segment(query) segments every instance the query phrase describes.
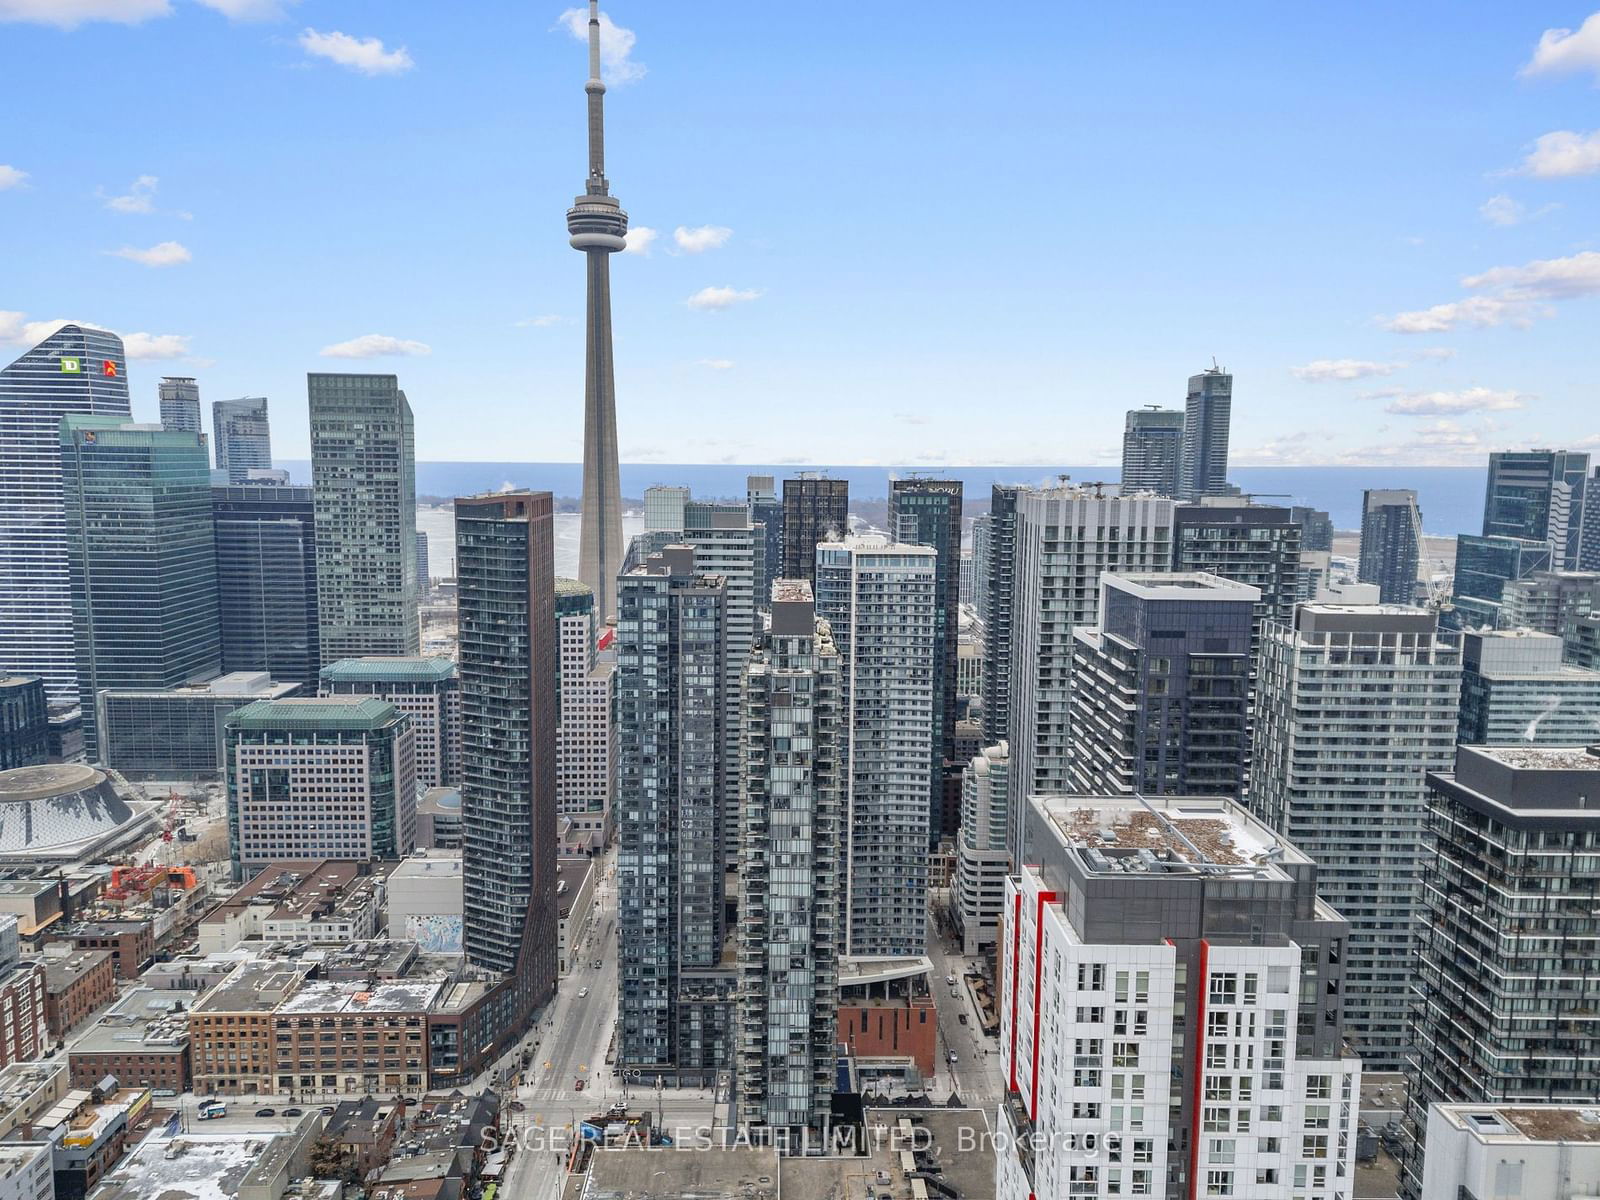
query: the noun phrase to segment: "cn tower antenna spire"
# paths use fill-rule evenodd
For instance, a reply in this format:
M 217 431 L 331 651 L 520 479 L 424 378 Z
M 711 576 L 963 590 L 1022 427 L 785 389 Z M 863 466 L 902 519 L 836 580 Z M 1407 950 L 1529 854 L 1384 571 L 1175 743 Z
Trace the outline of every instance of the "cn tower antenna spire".
M 604 164 L 603 96 L 598 0 L 589 0 L 589 74 L 586 83 L 589 162 L 584 194 L 576 197 L 567 215 L 571 247 L 585 254 L 587 267 L 584 447 L 579 557 L 579 578 L 595 595 L 597 622 L 616 617 L 616 578 L 623 556 L 610 293 L 609 256 L 626 248 L 627 214 L 610 192 Z

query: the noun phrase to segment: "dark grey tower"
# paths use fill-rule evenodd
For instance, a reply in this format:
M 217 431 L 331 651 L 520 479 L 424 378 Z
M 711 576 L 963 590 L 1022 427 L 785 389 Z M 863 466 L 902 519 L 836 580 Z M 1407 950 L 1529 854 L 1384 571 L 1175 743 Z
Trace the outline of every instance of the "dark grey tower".
M 1180 499 L 1192 501 L 1204 496 L 1226 494 L 1230 428 L 1232 375 L 1215 366 L 1189 378 L 1186 403 L 1179 485 Z
M 598 0 L 590 0 L 589 33 L 588 123 L 589 169 L 585 194 L 576 198 L 567 215 L 571 246 L 587 255 L 585 418 L 579 578 L 595 592 L 597 617 L 601 622 L 616 615 L 616 578 L 625 551 L 621 530 L 621 504 L 616 425 L 609 271 L 609 255 L 624 249 L 628 217 L 609 193 L 604 167 L 603 101 L 605 88 L 600 77 Z
M 1368 489 L 1364 493 L 1358 568 L 1358 581 L 1379 585 L 1381 604 L 1412 604 L 1416 601 L 1423 545 L 1421 520 L 1416 491 L 1408 489 Z

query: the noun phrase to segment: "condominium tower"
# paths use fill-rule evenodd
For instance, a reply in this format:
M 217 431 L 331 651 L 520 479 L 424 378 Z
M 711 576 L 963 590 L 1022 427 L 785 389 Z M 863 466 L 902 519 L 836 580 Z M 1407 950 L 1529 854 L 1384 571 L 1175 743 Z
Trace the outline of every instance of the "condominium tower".
M 753 657 L 743 676 L 739 956 L 737 1060 L 740 1123 L 785 1131 L 823 1128 L 829 1113 L 837 1066 L 839 959 L 844 947 L 844 807 L 839 657 L 826 622 L 817 620 L 811 589 L 804 581 L 778 580 L 774 585 L 767 645 Z
M 782 578 L 815 581 L 816 547 L 819 543 L 844 536 L 848 531 L 848 480 L 826 478 L 809 471 L 796 478 L 783 480 L 783 550 L 780 574 Z
M 158 386 L 158 400 L 161 425 L 166 429 L 203 434 L 203 428 L 198 383 L 193 377 L 162 377 Z
M 1542 449 L 1491 453 L 1489 460 L 1482 534 L 1549 543 L 1554 566 L 1572 568 L 1578 565 L 1582 523 L 1582 504 L 1590 458 L 1587 452 Z
M 62 486 L 61 426 L 63 417 L 76 412 L 131 420 L 122 340 L 110 332 L 68 324 L 60 328 L 0 372 L 0 669 L 42 678 L 50 706 L 75 706 L 79 700 Z
M 1364 492 L 1358 563 L 1358 581 L 1378 585 L 1381 602 L 1387 604 L 1411 604 L 1416 601 L 1418 580 L 1423 551 L 1421 515 L 1415 491 L 1407 489 L 1369 489 Z
M 1126 412 L 1122 449 L 1120 485 L 1125 492 L 1149 491 L 1161 496 L 1177 497 L 1180 482 L 1186 415 L 1183 410 L 1169 410 L 1148 406 Z
M 1185 409 L 1185 420 L 1179 482 L 1180 499 L 1195 500 L 1203 496 L 1223 494 L 1228 490 L 1227 476 L 1233 376 L 1219 368 L 1213 367 L 1189 378 Z
M 1460 639 L 1438 631 L 1435 613 L 1414 607 L 1309 603 L 1296 608 L 1293 622 L 1273 624 L 1264 638 L 1258 687 L 1251 806 L 1258 816 L 1317 860 L 1320 894 L 1352 923 L 1344 995 L 1347 1026 L 1355 1049 L 1370 1069 L 1398 1070 L 1407 1048 L 1419 877 L 1427 870 L 1423 826 L 1426 802 L 1425 772 L 1448 767 L 1454 750 L 1461 679 Z
M 1562 638 L 1526 629 L 1466 631 L 1463 635 L 1463 667 L 1461 701 L 1457 740 L 1460 745 L 1585 745 L 1600 742 L 1600 672 L 1564 662 Z
M 308 374 L 321 652 L 323 663 L 367 655 L 417 655 L 419 648 L 414 437 L 411 409 L 394 375 Z
M 963 773 L 961 819 L 956 844 L 957 857 L 954 911 L 965 953 L 972 956 L 995 946 L 1004 894 L 1005 878 L 1010 868 L 1006 842 L 1009 816 L 1008 792 L 1009 750 L 1004 740 L 986 747 L 970 760 Z
M 562 820 L 572 822 L 576 833 L 592 846 L 604 846 L 610 835 L 618 765 L 618 733 L 615 720 L 616 692 L 616 661 L 614 651 L 602 656 L 598 647 L 599 631 L 593 591 L 577 580 L 557 578 L 555 607 L 558 632 L 558 674 L 559 720 L 557 739 L 557 809 Z
M 841 661 L 841 699 L 846 753 L 844 781 L 847 804 L 847 953 L 860 956 L 920 956 L 925 950 L 930 777 L 935 729 L 934 664 L 937 553 L 933 548 L 851 539 L 817 546 L 815 594 L 817 614 L 828 621 Z
M 1014 485 L 992 485 L 990 512 L 986 515 L 985 550 L 977 584 L 979 617 L 983 630 L 983 738 L 986 744 L 995 744 L 1009 737 L 1011 713 L 1016 562 L 1017 501 L 1022 489 Z
M 755 591 L 757 607 L 764 612 L 770 605 L 772 583 L 781 576 L 783 535 L 783 504 L 775 489 L 775 478 L 769 475 L 749 475 L 747 479 L 747 501 L 752 522 L 760 528 L 762 571 Z
M 249 479 L 251 470 L 271 469 L 272 463 L 268 403 L 264 396 L 213 402 L 213 427 L 215 463 L 216 469 L 225 473 L 230 484 L 244 483 Z

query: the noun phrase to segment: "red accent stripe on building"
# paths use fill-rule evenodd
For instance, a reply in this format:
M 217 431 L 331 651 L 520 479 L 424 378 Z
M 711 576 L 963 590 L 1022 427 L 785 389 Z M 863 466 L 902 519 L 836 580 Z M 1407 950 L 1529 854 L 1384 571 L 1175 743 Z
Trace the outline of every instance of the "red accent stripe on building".
M 1009 1091 L 1018 1092 L 1016 1066 L 1016 1043 L 1019 1012 L 1020 944 L 1021 894 L 1019 890 L 1014 899 L 1012 923 L 1011 976 L 1011 1008 L 1009 1062 Z
M 1041 1002 L 1043 914 L 1045 904 L 1057 900 L 1057 894 L 1052 891 L 1040 891 L 1037 896 L 1035 943 L 1035 965 L 1033 987 L 1033 1034 L 1030 1102 L 1030 1120 L 1037 1122 L 1038 1076 L 1040 1049 Z
M 1196 1020 L 1194 1026 L 1194 1077 L 1192 1091 L 1192 1104 L 1189 1194 L 1191 1200 L 1198 1200 L 1200 1193 L 1200 1182 L 1198 1174 L 1201 1144 L 1204 1059 L 1206 1039 L 1206 1003 L 1208 992 L 1208 958 L 1209 944 L 1204 938 L 1199 941 L 1199 982 Z

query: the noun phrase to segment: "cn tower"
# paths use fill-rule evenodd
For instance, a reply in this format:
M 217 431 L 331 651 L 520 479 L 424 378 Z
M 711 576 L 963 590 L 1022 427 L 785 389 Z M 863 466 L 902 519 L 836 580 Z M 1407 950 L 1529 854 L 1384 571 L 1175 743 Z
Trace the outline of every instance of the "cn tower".
M 589 166 L 584 194 L 576 198 L 567 215 L 571 246 L 587 256 L 585 422 L 579 561 L 579 577 L 595 594 L 597 623 L 616 616 L 616 575 L 621 566 L 623 554 L 611 316 L 609 255 L 624 249 L 628 217 L 610 191 L 604 168 L 603 98 L 605 90 L 600 74 L 600 38 L 598 0 L 589 0 L 589 77 L 587 83 Z

